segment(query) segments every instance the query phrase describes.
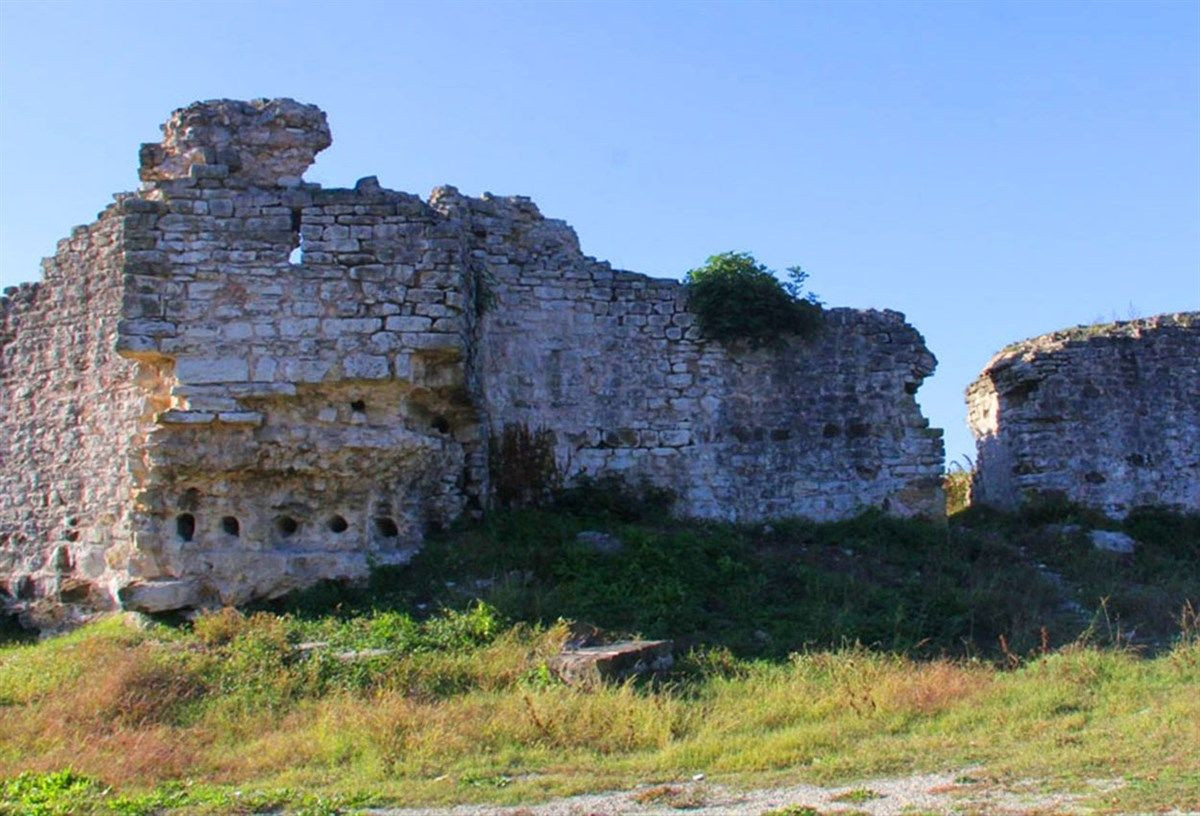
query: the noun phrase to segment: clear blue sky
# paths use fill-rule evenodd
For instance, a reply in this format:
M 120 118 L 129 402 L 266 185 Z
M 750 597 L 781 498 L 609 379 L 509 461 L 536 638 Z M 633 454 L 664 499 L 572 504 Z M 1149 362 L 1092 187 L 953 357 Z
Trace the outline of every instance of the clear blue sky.
M 713 3 L 377 3 L 35 2 L 0 0 L 0 284 L 37 279 L 39 261 L 74 224 L 90 221 L 116 191 L 136 189 L 137 144 L 159 139 L 158 126 L 172 109 L 202 98 L 290 96 L 326 109 L 335 138 L 307 178 L 334 187 L 374 174 L 388 187 L 423 194 L 445 182 L 471 193 L 524 194 L 577 228 L 586 252 L 635 271 L 676 278 L 715 252 L 746 249 L 776 269 L 799 263 L 811 273 L 811 286 L 830 305 L 895 308 L 907 314 L 941 362 L 918 396 L 934 424 L 946 428 L 949 459 L 972 451 L 961 393 L 993 352 L 1009 341 L 1100 318 L 1200 308 L 1200 2 Z

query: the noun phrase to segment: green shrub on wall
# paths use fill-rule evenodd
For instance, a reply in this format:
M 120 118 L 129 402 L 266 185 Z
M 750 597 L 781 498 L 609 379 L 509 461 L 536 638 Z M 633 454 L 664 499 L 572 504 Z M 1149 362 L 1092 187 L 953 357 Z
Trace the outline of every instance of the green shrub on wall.
M 701 331 L 708 337 L 724 343 L 743 339 L 755 348 L 778 342 L 785 336 L 812 337 L 821 325 L 821 306 L 815 295 L 803 292 L 807 274 L 799 267 L 788 268 L 788 282 L 780 281 L 772 271 L 748 253 L 728 252 L 709 257 L 704 266 L 688 271 L 685 280 L 689 294 L 689 307 L 697 316 Z

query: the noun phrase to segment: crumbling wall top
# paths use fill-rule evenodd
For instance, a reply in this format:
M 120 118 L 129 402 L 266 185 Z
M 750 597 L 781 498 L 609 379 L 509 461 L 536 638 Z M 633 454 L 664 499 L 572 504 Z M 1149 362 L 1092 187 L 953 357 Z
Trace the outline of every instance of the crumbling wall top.
M 261 186 L 296 186 L 318 152 L 331 145 L 331 136 L 324 112 L 314 105 L 306 105 L 287 98 L 244 101 L 223 99 L 195 103 L 174 111 L 162 128 L 165 137 L 160 144 L 148 143 L 141 146 L 139 176 L 143 181 L 152 182 L 188 177 L 194 165 L 224 165 L 231 175 Z
M 979 379 L 1010 366 L 1017 360 L 1027 360 L 1056 353 L 1066 348 L 1094 342 L 1101 343 L 1124 339 L 1138 339 L 1160 330 L 1189 330 L 1200 326 L 1200 312 L 1179 312 L 1109 323 L 1081 325 L 1037 336 L 1009 344 L 994 355 L 985 366 Z

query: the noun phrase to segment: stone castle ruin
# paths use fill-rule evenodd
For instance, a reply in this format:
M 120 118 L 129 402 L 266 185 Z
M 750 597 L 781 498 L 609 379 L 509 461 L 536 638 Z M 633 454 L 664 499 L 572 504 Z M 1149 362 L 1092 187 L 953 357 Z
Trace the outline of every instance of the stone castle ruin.
M 972 502 L 1012 510 L 1030 499 L 1062 499 L 1120 518 L 1138 506 L 1159 505 L 1178 511 L 1200 512 L 1200 311 L 1055 332 L 1013 345 L 996 354 L 967 392 L 968 422 L 977 441 L 976 471 L 972 486 Z
M 681 284 L 621 271 L 582 254 L 574 231 L 524 198 L 466 197 L 450 186 L 436 189 L 428 201 L 362 180 L 352 189 L 322 189 L 301 176 L 332 139 L 318 108 L 280 99 L 198 103 L 172 113 L 161 143 L 141 147 L 140 192 L 120 195 L 92 224 L 75 228 L 44 264 L 44 281 L 8 290 L 0 304 L 0 580 L 8 605 L 31 610 L 125 607 L 151 611 L 234 603 L 278 595 L 321 579 L 362 577 L 371 565 L 406 561 L 429 530 L 490 506 L 505 471 L 504 453 L 527 447 L 562 480 L 616 474 L 670 488 L 682 515 L 741 520 L 793 515 L 835 520 L 874 506 L 895 514 L 941 514 L 942 439 L 919 412 L 913 395 L 936 363 L 919 334 L 897 312 L 829 309 L 818 337 L 763 349 L 726 347 L 701 335 Z

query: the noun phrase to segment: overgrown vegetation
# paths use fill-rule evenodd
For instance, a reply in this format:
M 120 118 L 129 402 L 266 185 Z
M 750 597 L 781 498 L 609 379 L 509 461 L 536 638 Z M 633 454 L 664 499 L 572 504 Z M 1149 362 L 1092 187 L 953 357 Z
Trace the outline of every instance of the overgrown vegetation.
M 971 488 L 974 471 L 974 463 L 965 455 L 962 462 L 955 461 L 950 463 L 943 477 L 943 489 L 946 500 L 946 516 L 953 516 L 967 509 L 970 504 Z
M 555 435 L 551 429 L 532 429 L 522 423 L 510 423 L 505 425 L 500 433 L 492 436 L 489 446 L 489 474 L 493 494 L 499 506 L 505 508 L 534 506 L 546 503 L 562 487 L 562 474 L 555 457 Z
M 505 803 L 635 784 L 657 804 L 687 803 L 694 794 L 680 782 L 699 772 L 728 783 L 847 782 L 869 776 L 984 765 L 986 780 L 1037 778 L 1068 786 L 1084 778 L 1120 777 L 1129 783 L 1102 802 L 1109 808 L 1187 808 L 1200 798 L 1200 748 L 1193 736 L 1200 717 L 1199 519 L 1151 511 L 1135 514 L 1122 527 L 1143 544 L 1132 557 L 1095 551 L 1083 531 L 1100 520 L 1068 506 L 1036 506 L 1020 517 L 966 510 L 945 526 L 872 514 L 832 525 L 794 521 L 752 526 L 673 522 L 662 511 L 668 499 L 606 482 L 562 492 L 557 507 L 504 512 L 437 537 L 408 569 L 378 571 L 365 587 L 326 585 L 256 612 L 218 611 L 180 627 L 116 617 L 49 641 L 0 647 L 0 814 L 337 813 L 371 805 L 490 801 Z M 570 633 L 560 616 L 620 632 L 675 638 L 680 657 L 673 675 L 638 684 L 577 689 L 561 685 L 546 665 Z M 597 551 L 583 531 L 619 540 L 621 552 Z
M 1200 518 L 1145 510 L 1118 526 L 1066 505 L 1036 505 L 1016 517 L 970 509 L 945 525 L 869 512 L 848 521 L 824 524 L 791 519 L 761 526 L 679 521 L 668 517 L 669 493 L 638 493 L 616 480 L 601 480 L 561 492 L 555 506 L 498 513 L 433 538 L 410 566 L 380 570 L 365 587 L 324 585 L 270 607 L 273 611 L 311 617 L 336 607 L 347 615 L 376 609 L 459 608 L 479 598 L 510 620 L 549 625 L 559 618 L 588 622 L 616 632 L 672 639 L 684 649 L 695 646 L 728 648 L 739 657 L 780 659 L 799 649 L 836 648 L 849 642 L 919 656 L 993 657 L 1058 647 L 1084 637 L 1097 644 L 1124 644 L 1153 649 L 1168 646 L 1178 632 L 1178 615 L 1187 602 L 1200 607 Z M 1087 535 L 1088 524 L 1121 527 L 1144 544 L 1130 557 L 1094 549 Z M 619 554 L 596 550 L 587 533 L 601 533 L 620 543 Z
M 724 343 L 741 340 L 756 348 L 777 343 L 786 336 L 811 337 L 819 330 L 821 323 L 821 306 L 815 295 L 804 291 L 807 275 L 799 266 L 787 269 L 787 282 L 781 281 L 774 272 L 755 260 L 749 253 L 728 252 L 709 257 L 705 265 L 688 271 L 685 278 L 688 291 L 689 307 L 697 316 L 700 328 L 706 336 Z

